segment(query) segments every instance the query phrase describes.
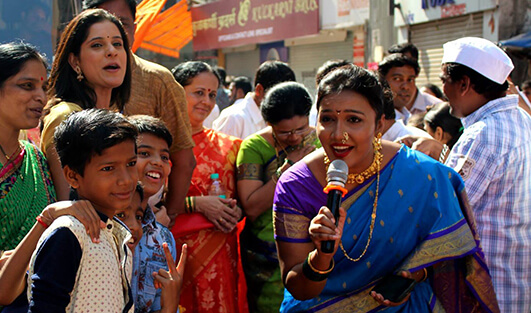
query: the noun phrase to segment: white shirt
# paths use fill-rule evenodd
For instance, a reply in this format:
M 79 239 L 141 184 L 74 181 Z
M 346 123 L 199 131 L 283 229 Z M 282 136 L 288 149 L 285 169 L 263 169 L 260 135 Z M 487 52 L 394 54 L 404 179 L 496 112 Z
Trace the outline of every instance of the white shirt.
M 501 312 L 531 312 L 531 117 L 518 107 L 517 95 L 510 95 L 487 103 L 466 117 L 461 119 L 465 130 L 447 158 L 446 164 L 456 170 L 463 178 L 471 207 L 475 216 L 477 227 L 500 307 Z
M 416 127 L 408 126 L 404 125 L 403 120 L 395 120 L 395 123 L 383 134 L 382 138 L 383 140 L 394 141 L 400 138 L 408 135 L 412 135 L 421 137 L 432 138 L 428 133 Z
M 212 111 L 211 112 L 203 122 L 203 126 L 207 128 L 212 128 L 213 121 L 217 119 L 218 118 L 220 114 L 220 110 L 218 104 L 215 104 L 215 105 Z
M 255 102 L 253 98 L 254 93 L 247 93 L 245 98 L 237 100 L 233 105 L 228 107 L 222 111 L 219 117 L 213 122 L 212 127 L 215 130 L 230 135 L 243 139 L 252 134 L 266 127 L 267 126 L 262 117 L 259 106 Z
M 426 108 L 433 105 L 438 103 L 443 102 L 442 100 L 429 94 L 421 92 L 420 90 L 417 90 L 417 96 L 410 110 L 404 107 L 399 110 L 395 109 L 396 116 L 395 120 L 402 120 L 406 124 L 411 115 L 426 112 Z

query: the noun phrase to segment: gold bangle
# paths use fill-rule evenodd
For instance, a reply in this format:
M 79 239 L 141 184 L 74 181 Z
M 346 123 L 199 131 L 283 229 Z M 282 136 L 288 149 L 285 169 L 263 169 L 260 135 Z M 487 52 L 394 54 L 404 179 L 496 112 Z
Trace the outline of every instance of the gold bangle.
M 307 258 L 307 262 L 312 271 L 321 275 L 326 275 L 330 273 L 334 268 L 335 265 L 334 260 L 333 258 L 332 258 L 330 267 L 327 270 L 323 271 L 316 269 L 311 263 L 310 259 L 311 253 L 309 253 Z
M 190 213 L 189 210 L 190 210 L 189 197 L 185 197 L 185 213 Z
M 425 281 L 428 277 L 428 273 L 427 268 L 423 268 L 424 273 L 424 277 L 423 278 L 420 282 L 421 282 Z
M 275 185 L 276 185 L 276 184 L 278 181 L 278 177 L 276 173 L 274 173 L 271 177 L 271 179 Z

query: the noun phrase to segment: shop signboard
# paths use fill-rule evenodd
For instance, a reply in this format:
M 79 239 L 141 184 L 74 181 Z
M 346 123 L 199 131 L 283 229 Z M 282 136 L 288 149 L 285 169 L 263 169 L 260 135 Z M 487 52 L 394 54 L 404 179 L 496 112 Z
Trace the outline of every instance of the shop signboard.
M 206 4 L 192 8 L 193 47 L 195 51 L 232 47 L 250 44 L 271 42 L 296 37 L 315 34 L 319 33 L 319 0 L 224 0 Z
M 394 12 L 395 20 L 395 26 L 399 27 L 409 25 L 421 23 L 457 16 L 483 11 L 495 9 L 497 0 L 395 0 L 396 7 Z
M 321 26 L 322 29 L 341 29 L 355 26 L 364 25 L 369 18 L 369 0 L 321 0 L 321 9 L 322 13 Z

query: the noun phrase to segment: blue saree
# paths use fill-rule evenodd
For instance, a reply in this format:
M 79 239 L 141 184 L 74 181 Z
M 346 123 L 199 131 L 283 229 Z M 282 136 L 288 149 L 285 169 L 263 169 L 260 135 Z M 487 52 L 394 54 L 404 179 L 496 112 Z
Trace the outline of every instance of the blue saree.
M 339 248 L 334 256 L 335 266 L 321 294 L 314 299 L 303 301 L 295 300 L 286 288 L 280 312 L 374 312 L 385 309 L 389 312 L 495 312 L 499 311 L 491 281 L 479 243 L 470 209 L 467 204 L 463 181 L 456 172 L 426 156 L 403 146 L 388 164 L 380 171 L 380 186 L 376 220 L 372 239 L 365 255 L 357 262 L 349 261 Z M 310 221 L 326 203 L 327 197 L 319 183 L 304 162 L 300 162 L 282 176 L 276 188 L 274 203 L 275 240 L 293 243 L 311 242 L 307 231 Z M 350 258 L 357 258 L 364 250 L 369 234 L 376 185 L 374 177 L 347 194 L 343 199 L 343 207 L 347 209 L 347 217 L 341 241 Z M 403 270 L 416 271 L 427 267 L 430 274 L 427 280 L 415 286 L 408 301 L 397 307 L 380 306 L 368 293 L 383 276 Z

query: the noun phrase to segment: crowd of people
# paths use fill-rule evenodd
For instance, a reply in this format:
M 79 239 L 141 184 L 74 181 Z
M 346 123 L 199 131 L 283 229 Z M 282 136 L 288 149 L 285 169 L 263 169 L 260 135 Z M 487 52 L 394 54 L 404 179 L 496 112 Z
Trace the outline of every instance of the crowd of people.
M 522 84 L 522 93 L 509 80 L 514 66 L 505 52 L 487 39 L 467 37 L 445 43 L 441 72 L 442 92 L 436 85 L 417 86 L 415 82 L 420 70 L 417 48 L 412 44 L 394 45 L 373 73 L 344 60 L 328 60 L 316 74 L 317 95 L 311 95 L 286 62 L 266 61 L 257 68 L 254 80 L 241 76 L 229 80 L 224 70 L 199 61 L 187 61 L 170 70 L 137 57 L 130 49 L 134 40 L 136 5 L 135 0 L 84 0 L 83 11 L 69 22 L 60 38 L 49 74 L 47 61 L 30 42 L 0 43 L 0 306 L 2 312 L 376 312 L 531 312 L 531 120 L 528 96 L 531 84 Z M 329 185 L 327 175 L 335 160 L 343 160 L 348 168 L 344 186 Z M 330 187 L 341 192 L 342 205 L 336 213 L 327 203 Z M 29 137 L 26 131 L 37 128 L 41 138 Z M 333 241 L 332 252 L 322 248 L 325 241 Z

